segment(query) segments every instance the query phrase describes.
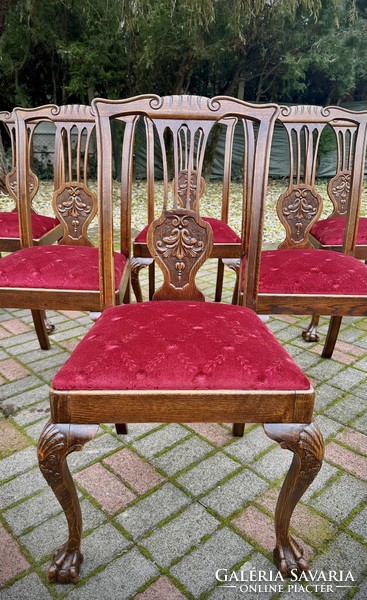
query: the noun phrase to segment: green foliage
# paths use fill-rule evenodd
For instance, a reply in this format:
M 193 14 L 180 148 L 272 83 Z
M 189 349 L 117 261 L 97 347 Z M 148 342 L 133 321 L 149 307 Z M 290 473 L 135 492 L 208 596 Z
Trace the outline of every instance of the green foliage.
M 347 99 L 364 97 L 367 90 L 365 63 L 367 44 L 367 18 L 365 0 L 220 0 L 61 0 L 15 0 L 9 3 L 4 30 L 0 38 L 0 97 L 2 108 L 12 108 L 15 104 L 28 105 L 75 102 L 89 103 L 94 96 L 125 97 L 148 92 L 161 94 L 194 93 L 206 95 L 224 94 L 237 95 L 239 82 L 244 84 L 244 96 L 247 100 L 316 103 L 336 103 Z

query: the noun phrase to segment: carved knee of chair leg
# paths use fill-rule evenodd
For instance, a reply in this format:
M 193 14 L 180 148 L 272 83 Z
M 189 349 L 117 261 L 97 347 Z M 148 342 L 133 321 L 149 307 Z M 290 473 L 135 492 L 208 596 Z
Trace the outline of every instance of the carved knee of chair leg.
M 134 294 L 137 302 L 143 302 L 143 298 L 140 283 L 139 276 L 140 270 L 149 266 L 154 260 L 149 258 L 136 257 L 131 258 L 131 283 Z
M 318 427 L 315 423 L 305 424 L 265 424 L 264 429 L 266 434 L 284 448 L 291 450 L 294 454 L 291 466 L 281 489 L 275 512 L 276 546 L 274 550 L 274 557 L 278 568 L 282 575 L 286 577 L 296 572 L 299 574 L 308 569 L 308 564 L 303 555 L 303 549 L 289 533 L 289 525 L 292 514 L 297 503 L 314 479 L 321 468 L 324 452 L 324 440 Z
M 81 450 L 86 442 L 94 437 L 98 429 L 98 425 L 82 425 L 56 424 L 49 422 L 41 434 L 38 446 L 39 467 L 47 482 L 50 486 L 63 509 L 68 523 L 69 535 L 67 542 L 60 547 L 55 553 L 48 574 L 49 581 L 61 583 L 76 583 L 79 579 L 80 566 L 83 559 L 80 549 L 80 545 L 82 530 L 82 519 L 79 501 L 75 487 L 67 465 L 66 458 L 73 451 Z

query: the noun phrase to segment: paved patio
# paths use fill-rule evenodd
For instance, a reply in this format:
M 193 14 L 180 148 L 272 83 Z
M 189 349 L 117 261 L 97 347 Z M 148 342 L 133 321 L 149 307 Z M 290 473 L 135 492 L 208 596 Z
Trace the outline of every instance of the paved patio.
M 292 519 L 293 531 L 311 557 L 311 570 L 315 574 L 344 570 L 344 581 L 332 583 L 328 592 L 306 582 L 283 581 L 268 582 L 276 573 L 271 554 L 274 543 L 273 515 L 279 487 L 290 463 L 291 454 L 271 442 L 258 425 L 248 425 L 243 439 L 233 439 L 229 424 L 130 424 L 128 436 L 117 436 L 112 426 L 101 426 L 98 437 L 69 460 L 80 493 L 84 522 L 82 579 L 77 586 L 48 584 L 46 571 L 52 551 L 65 540 L 66 525 L 59 506 L 38 469 L 35 450 L 37 439 L 48 415 L 48 388 L 53 375 L 91 325 L 89 315 L 81 312 L 53 312 L 48 314 L 57 327 L 49 352 L 39 350 L 29 311 L 1 310 L 0 315 L 0 567 L 0 597 L 9 600 L 83 599 L 116 600 L 135 598 L 140 600 L 221 599 L 304 599 L 321 598 L 366 600 L 367 593 L 367 318 L 345 318 L 333 360 L 320 358 L 321 344 L 306 344 L 300 337 L 300 331 L 308 322 L 308 318 L 272 317 L 267 324 L 312 380 L 317 392 L 316 407 L 317 420 L 326 440 L 326 459 L 321 472 L 299 504 Z M 245 579 L 253 568 L 257 579 L 261 569 L 266 580 L 250 591 L 249 583 L 229 581 L 227 587 L 214 576 L 218 569 L 243 571 Z M 213 293 L 214 265 L 210 263 L 202 279 L 202 287 L 210 297 Z M 230 301 L 233 274 L 227 271 L 225 300 Z M 328 321 L 324 318 L 320 330 L 324 337 Z

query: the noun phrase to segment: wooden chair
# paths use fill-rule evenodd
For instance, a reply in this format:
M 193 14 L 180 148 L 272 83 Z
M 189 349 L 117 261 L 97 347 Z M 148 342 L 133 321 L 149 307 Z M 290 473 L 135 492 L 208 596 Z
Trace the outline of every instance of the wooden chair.
M 215 300 L 220 302 L 222 294 L 224 267 L 222 259 L 231 259 L 241 256 L 241 237 L 228 225 L 233 141 L 237 120 L 230 118 L 222 121 L 212 132 L 209 142 L 209 148 L 206 159 L 208 163 L 205 167 L 210 170 L 216 143 L 220 137 L 224 143 L 223 162 L 223 175 L 221 181 L 221 218 L 203 217 L 211 226 L 213 230 L 213 245 L 210 258 L 218 258 L 217 276 L 215 292 Z M 146 132 L 147 172 L 147 225 L 138 234 L 133 241 L 133 257 L 131 266 L 132 276 L 132 285 L 137 301 L 143 301 L 139 280 L 139 273 L 142 268 L 149 266 L 149 299 L 153 297 L 155 286 L 155 267 L 147 246 L 147 233 L 150 223 L 154 220 L 155 206 L 155 175 L 160 149 L 150 121 L 146 119 L 145 124 Z M 178 169 L 173 180 L 172 185 L 177 187 L 177 200 L 182 203 L 186 189 L 190 189 L 191 204 L 194 208 L 196 201 L 200 200 L 205 193 L 206 183 L 202 175 L 198 181 L 198 165 L 199 147 L 202 142 L 200 135 L 194 142 L 194 151 L 190 153 L 190 142 L 185 129 L 181 128 L 179 134 L 175 133 L 176 139 L 172 141 L 172 145 L 177 143 L 178 161 Z M 190 186 L 187 180 L 190 172 Z M 176 118 L 176 128 L 180 124 Z M 169 147 L 168 153 L 174 149 Z M 158 167 L 159 176 L 162 172 Z M 198 189 L 198 198 L 195 196 Z
M 366 151 L 366 132 L 367 112 L 354 112 L 338 107 L 293 106 L 281 108 L 279 119 L 284 125 L 288 135 L 290 154 L 290 170 L 289 187 L 278 200 L 277 209 L 278 215 L 286 230 L 286 238 L 277 250 L 262 251 L 258 296 L 256 309 L 259 314 L 296 314 L 331 315 L 331 320 L 322 355 L 328 358 L 332 356 L 343 315 L 367 316 L 367 266 L 354 257 L 361 198 L 363 189 L 364 163 Z M 322 211 L 322 199 L 314 187 L 320 137 L 327 124 L 337 130 L 346 128 L 353 132 L 349 162 L 350 174 L 350 199 L 346 222 L 342 252 L 314 249 L 309 234 Z M 246 260 L 245 254 L 237 271 L 244 271 Z
M 79 450 L 96 434 L 99 423 L 144 422 L 221 422 L 244 420 L 263 423 L 267 436 L 294 452 L 294 459 L 280 494 L 275 517 L 276 540 L 275 559 L 283 575 L 289 574 L 292 568 L 301 571 L 308 568 L 302 549 L 289 533 L 289 523 L 294 507 L 319 470 L 323 455 L 323 440 L 317 425 L 312 422 L 314 394 L 309 381 L 251 308 L 256 306 L 256 296 L 263 206 L 266 190 L 271 134 L 277 110 L 277 105 L 256 105 L 225 97 L 209 99 L 195 96 L 175 96 L 167 98 L 147 95 L 121 101 L 94 100 L 92 106 L 98 117 L 99 191 L 104 210 L 111 210 L 112 183 L 111 174 L 111 120 L 140 114 L 150 119 L 158 133 L 165 159 L 164 144 L 170 129 L 174 129 L 175 120 L 194 137 L 198 131 L 204 138 L 197 170 L 200 178 L 206 140 L 214 124 L 227 116 L 254 121 L 258 126 L 254 149 L 251 197 L 253 208 L 248 226 L 245 307 L 204 301 L 204 296 L 195 285 L 195 274 L 211 252 L 213 234 L 210 225 L 200 217 L 198 208 L 192 210 L 189 189 L 182 208 L 176 186 L 172 205 L 169 201 L 168 169 L 164 173 L 163 212 L 149 227 L 147 241 L 150 252 L 163 271 L 164 283 L 155 293 L 153 301 L 112 307 L 105 311 L 54 378 L 51 391 L 51 419 L 41 434 L 38 450 L 40 468 L 64 510 L 69 529 L 69 540 L 56 552 L 48 572 L 49 580 L 62 583 L 78 581 L 81 559 L 80 545 L 82 526 L 78 496 L 67 466 L 66 456 L 75 450 Z M 113 271 L 104 273 L 106 292 L 111 306 L 114 301 Z M 179 169 L 178 152 L 173 157 L 175 170 Z M 131 170 L 121 177 L 131 180 Z
M 349 205 L 351 170 L 351 158 L 356 127 L 348 121 L 339 123 L 333 127 L 336 143 L 336 173 L 328 183 L 327 192 L 333 206 L 333 211 L 327 218 L 319 219 L 312 226 L 309 233 L 309 240 L 315 248 L 339 251 L 343 251 L 343 245 L 347 214 Z M 358 228 L 354 252 L 356 258 L 367 261 L 367 217 L 359 217 Z M 314 315 L 308 327 L 302 334 L 305 341 L 314 342 L 320 340 L 317 331 L 320 316 Z
M 11 211 L 0 211 L 0 257 L 2 252 L 8 253 L 13 252 L 21 248 L 18 208 L 17 189 L 16 150 L 16 131 L 14 114 L 7 112 L 0 112 L 0 123 L 3 123 L 10 137 L 11 143 L 11 147 L 12 167 L 6 177 L 6 185 L 8 194 L 13 198 L 16 207 Z M 62 236 L 62 227 L 58 219 L 37 213 L 34 208 L 32 202 L 37 194 L 39 187 L 39 181 L 37 176 L 33 172 L 30 166 L 28 175 L 29 191 L 29 200 L 31 204 L 32 245 L 38 245 L 53 244 L 59 240 Z M 37 123 L 29 123 L 28 127 L 29 133 L 29 153 L 31 152 L 32 136 Z M 44 315 L 45 325 L 48 334 L 53 332 L 55 327 Z M 31 163 L 31 158 L 29 155 L 29 166 Z
M 102 311 L 105 306 L 101 272 L 106 268 L 115 269 L 116 287 L 114 291 L 115 303 L 119 302 L 128 287 L 129 275 L 129 263 L 128 254 L 117 252 L 108 256 L 104 254 L 102 262 L 101 254 L 88 237 L 88 226 L 97 213 L 97 198 L 88 186 L 88 160 L 91 137 L 95 128 L 95 120 L 90 107 L 77 105 L 60 107 L 51 105 L 33 109 L 15 109 L 17 136 L 16 154 L 18 209 L 22 248 L 2 258 L 0 262 L 0 307 L 30 308 L 41 348 L 47 350 L 50 346 L 43 318 L 45 309 L 82 310 Z M 52 200 L 53 208 L 62 228 L 62 238 L 58 245 L 32 245 L 32 229 L 29 174 L 29 123 L 44 121 L 52 122 L 55 126 L 55 158 L 57 187 Z M 99 243 L 104 244 L 104 237 L 100 232 Z
M 13 252 L 21 248 L 19 221 L 18 213 L 17 184 L 16 153 L 16 131 L 14 114 L 6 112 L 0 112 L 0 122 L 4 123 L 9 133 L 11 141 L 12 157 L 12 167 L 6 178 L 6 185 L 8 193 L 14 200 L 15 206 L 12 211 L 0 211 L 0 252 Z M 59 240 L 62 236 L 62 227 L 58 219 L 37 213 L 34 208 L 32 202 L 37 194 L 39 187 L 39 182 L 38 178 L 29 167 L 28 181 L 29 187 L 30 214 L 32 229 L 32 245 L 47 245 L 52 244 Z M 28 123 L 29 137 L 29 153 L 31 153 L 31 149 L 33 133 L 38 123 Z M 32 164 L 30 155 L 28 159 L 28 165 Z

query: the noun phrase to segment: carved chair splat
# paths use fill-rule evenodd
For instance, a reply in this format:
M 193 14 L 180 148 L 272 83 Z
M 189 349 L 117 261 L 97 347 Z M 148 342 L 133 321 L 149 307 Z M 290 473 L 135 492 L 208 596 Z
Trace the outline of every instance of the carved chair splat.
M 53 380 L 51 392 L 51 421 L 41 434 L 38 451 L 41 469 L 64 510 L 69 529 L 69 540 L 55 553 L 48 575 L 51 582 L 78 582 L 81 559 L 81 519 L 78 498 L 66 462 L 67 454 L 79 448 L 95 434 L 99 423 L 152 422 L 263 422 L 266 435 L 294 453 L 294 459 L 279 496 L 275 519 L 276 539 L 275 560 L 283 575 L 289 575 L 291 569 L 306 570 L 307 564 L 300 546 L 289 533 L 290 518 L 299 499 L 315 477 L 321 465 L 324 449 L 322 436 L 316 424 L 312 422 L 314 395 L 310 382 L 251 308 L 255 307 L 259 268 L 262 216 L 265 199 L 272 130 L 277 111 L 276 105 L 254 105 L 226 97 L 210 99 L 193 96 L 175 96 L 168 98 L 146 95 L 120 101 L 96 100 L 92 104 L 96 115 L 101 204 L 112 204 L 112 157 L 111 130 L 113 119 L 136 115 L 154 120 L 158 113 L 162 120 L 181 115 L 193 128 L 204 127 L 228 116 L 254 121 L 258 126 L 252 169 L 249 202 L 254 208 L 249 215 L 244 307 L 207 302 L 195 284 L 195 273 L 211 253 L 213 238 L 211 227 L 192 206 L 189 193 L 182 207 L 175 199 L 172 206 L 168 201 L 168 184 L 164 186 L 163 210 L 160 217 L 151 223 L 147 236 L 149 251 L 163 271 L 164 280 L 153 301 L 111 307 L 104 312 Z M 122 162 L 124 187 L 129 187 L 133 171 Z
M 77 105 L 60 107 L 49 105 L 33 109 L 15 109 L 16 141 L 16 176 L 21 249 L 0 260 L 0 307 L 31 308 L 40 347 L 47 350 L 50 346 L 42 316 L 45 309 L 81 310 L 102 311 L 106 305 L 106 293 L 109 305 L 120 302 L 128 286 L 129 278 L 129 253 L 113 252 L 113 220 L 100 204 L 98 213 L 99 231 L 99 248 L 94 247 L 88 236 L 87 228 L 97 211 L 97 197 L 88 186 L 89 146 L 95 127 L 95 118 L 89 106 Z M 53 206 L 58 218 L 61 240 L 59 245 L 33 245 L 29 177 L 29 125 L 44 121 L 53 123 L 55 127 L 55 157 Z M 108 285 L 103 283 L 106 279 L 99 274 L 105 270 L 114 272 Z
M 232 259 L 241 255 L 241 237 L 228 225 L 229 215 L 230 190 L 233 142 L 237 120 L 233 118 L 223 119 L 217 128 L 210 127 L 210 140 L 205 129 L 197 131 L 194 136 L 187 125 L 183 116 L 181 122 L 176 115 L 169 117 L 165 125 L 166 136 L 169 130 L 168 138 L 163 139 L 156 127 L 148 118 L 145 122 L 147 155 L 147 186 L 148 224 L 138 234 L 133 242 L 132 277 L 132 285 L 137 301 L 143 301 L 139 280 L 139 273 L 142 268 L 149 267 L 149 297 L 152 298 L 155 289 L 154 262 L 151 257 L 147 245 L 147 228 L 154 218 L 155 192 L 154 188 L 155 174 L 161 149 L 164 147 L 167 175 L 172 171 L 172 179 L 171 183 L 173 195 L 180 201 L 187 195 L 191 197 L 193 207 L 198 204 L 205 193 L 206 183 L 203 176 L 198 180 L 198 170 L 204 172 L 203 165 L 199 166 L 200 157 L 203 153 L 203 148 L 208 144 L 215 147 L 215 143 L 221 134 L 224 139 L 224 158 L 221 197 L 221 213 L 220 218 L 202 217 L 212 225 L 214 239 L 211 258 L 218 258 L 217 276 L 215 292 L 215 300 L 220 302 L 222 294 L 224 267 L 222 259 Z M 213 151 L 206 152 L 207 170 L 213 159 L 210 155 Z
M 262 314 L 297 314 L 328 315 L 332 317 L 322 356 L 331 358 L 343 315 L 367 315 L 367 266 L 354 257 L 361 200 L 363 188 L 364 164 L 366 152 L 366 133 L 367 111 L 356 112 L 338 107 L 295 106 L 282 108 L 278 118 L 284 125 L 288 134 L 290 150 L 290 182 L 288 190 L 280 197 L 277 208 L 279 217 L 285 226 L 286 238 L 278 250 L 262 251 L 257 311 Z M 348 127 L 351 132 L 348 163 L 350 171 L 350 196 L 342 252 L 338 254 L 332 250 L 319 251 L 313 247 L 310 234 L 321 211 L 321 197 L 314 189 L 315 174 L 321 132 L 327 126 L 334 128 L 340 137 L 340 129 Z M 237 267 L 238 274 L 247 261 L 243 256 L 242 265 Z M 344 163 L 340 163 L 345 175 Z

